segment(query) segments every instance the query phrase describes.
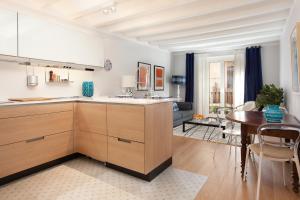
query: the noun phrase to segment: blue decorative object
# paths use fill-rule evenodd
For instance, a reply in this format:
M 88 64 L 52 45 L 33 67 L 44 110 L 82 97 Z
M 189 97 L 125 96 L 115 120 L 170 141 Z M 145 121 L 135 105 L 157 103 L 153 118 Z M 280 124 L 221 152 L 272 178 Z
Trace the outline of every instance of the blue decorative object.
M 272 123 L 280 123 L 282 121 L 284 114 L 283 112 L 278 105 L 269 105 L 267 106 L 266 107 L 264 112 L 264 116 L 267 122 Z
M 92 97 L 94 93 L 94 83 L 92 82 L 86 82 L 86 81 L 82 83 L 82 95 L 86 97 Z

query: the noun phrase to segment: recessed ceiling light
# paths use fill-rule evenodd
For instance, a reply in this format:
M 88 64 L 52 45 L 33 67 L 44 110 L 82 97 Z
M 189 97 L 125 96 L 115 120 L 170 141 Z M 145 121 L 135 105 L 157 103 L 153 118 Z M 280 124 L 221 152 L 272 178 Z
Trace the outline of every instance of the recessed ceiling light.
M 101 12 L 105 15 L 109 15 L 115 13 L 117 9 L 116 7 L 116 3 L 114 2 L 112 2 L 111 5 L 109 5 L 101 9 Z

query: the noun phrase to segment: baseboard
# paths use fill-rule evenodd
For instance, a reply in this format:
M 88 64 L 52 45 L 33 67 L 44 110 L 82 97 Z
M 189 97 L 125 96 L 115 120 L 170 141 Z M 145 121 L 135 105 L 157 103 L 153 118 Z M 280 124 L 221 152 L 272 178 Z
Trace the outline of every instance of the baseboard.
M 150 182 L 151 181 L 155 178 L 163 171 L 171 165 L 172 165 L 172 157 L 171 157 L 147 174 L 143 174 L 132 170 L 130 170 L 126 168 L 115 165 L 111 163 L 106 163 L 106 166 L 113 169 L 117 170 L 130 175 Z

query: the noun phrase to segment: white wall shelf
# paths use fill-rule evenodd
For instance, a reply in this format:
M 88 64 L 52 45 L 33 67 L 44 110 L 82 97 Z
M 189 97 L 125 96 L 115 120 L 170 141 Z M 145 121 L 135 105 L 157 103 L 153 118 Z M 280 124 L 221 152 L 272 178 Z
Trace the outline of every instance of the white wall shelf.
M 46 84 L 55 85 L 65 85 L 67 84 L 74 83 L 74 81 L 70 80 L 70 70 L 68 69 L 57 69 L 49 68 L 51 69 L 46 68 L 45 71 L 45 82 Z M 51 81 L 50 74 L 50 73 L 51 71 L 53 75 L 52 79 Z

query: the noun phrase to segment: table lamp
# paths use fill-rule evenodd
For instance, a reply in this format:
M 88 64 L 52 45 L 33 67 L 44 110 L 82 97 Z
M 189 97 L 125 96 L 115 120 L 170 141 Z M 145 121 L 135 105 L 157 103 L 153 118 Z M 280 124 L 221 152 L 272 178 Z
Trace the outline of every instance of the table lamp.
M 172 83 L 176 85 L 177 85 L 177 98 L 180 98 L 180 87 L 181 85 L 185 85 L 186 81 L 186 80 L 185 76 L 179 75 L 173 75 L 172 78 Z
M 125 95 L 127 96 L 131 96 L 129 97 L 133 96 L 133 90 L 136 86 L 136 77 L 131 75 L 126 75 L 122 76 L 121 86 L 124 90 L 125 88 Z

